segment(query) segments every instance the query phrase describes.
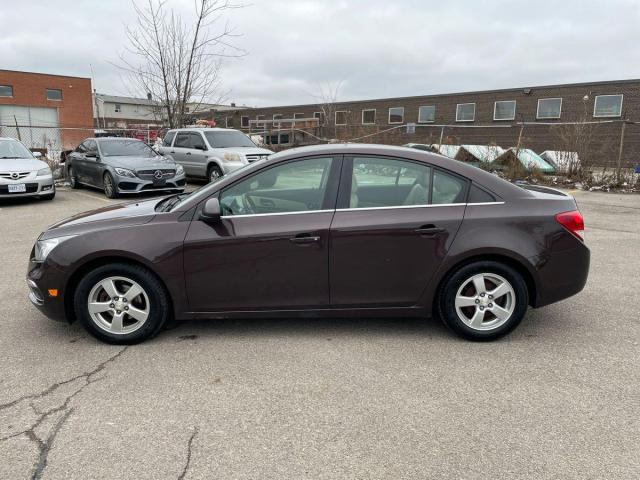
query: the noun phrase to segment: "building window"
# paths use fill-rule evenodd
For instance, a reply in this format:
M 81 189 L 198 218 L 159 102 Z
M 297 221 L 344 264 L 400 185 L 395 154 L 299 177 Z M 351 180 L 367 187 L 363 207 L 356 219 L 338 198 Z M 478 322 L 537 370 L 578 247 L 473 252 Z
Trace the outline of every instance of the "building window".
M 335 125 L 346 125 L 347 123 L 347 111 L 336 111 L 335 114 Z
M 623 98 L 622 93 L 617 95 L 599 95 L 595 97 L 594 110 L 593 117 L 621 117 Z
M 418 119 L 418 123 L 430 123 L 435 121 L 435 106 L 420 106 L 419 109 Z
M 115 104 L 114 111 L 117 113 L 121 112 L 121 105 L 119 104 Z
M 272 120 L 273 119 L 274 121 L 273 126 L 277 128 L 281 127 L 280 126 L 280 122 L 277 122 L 277 120 L 281 120 L 283 117 L 283 115 L 282 114 L 273 114 Z
M 228 128 L 233 128 L 234 126 L 234 121 L 233 117 L 225 117 L 225 127 Z
M 13 97 L 13 87 L 9 85 L 0 85 L 0 97 Z
M 293 118 L 296 119 L 303 119 L 305 115 L 304 113 L 294 113 L 294 114 Z
M 539 99 L 537 107 L 537 119 L 559 119 L 561 116 L 562 98 L 548 98 L 544 99 Z
M 362 124 L 365 125 L 371 125 L 376 123 L 376 110 L 374 109 L 365 109 L 367 110 L 362 110 Z
M 46 99 L 48 100 L 61 101 L 62 99 L 62 90 L 58 89 L 46 89 Z
M 404 121 L 404 107 L 391 107 L 390 109 L 389 107 L 388 123 L 391 124 L 402 124 Z
M 266 118 L 266 116 L 264 115 L 257 115 L 256 117 L 257 123 L 256 121 L 256 126 L 259 128 L 263 128 L 266 126 L 264 122 L 264 121 Z
M 185 109 L 185 113 L 189 113 L 190 111 L 190 107 L 186 106 Z
M 515 120 L 516 104 L 516 100 L 510 100 L 508 101 L 496 101 L 494 104 L 494 120 Z
M 247 116 L 241 116 L 241 127 L 244 128 L 248 128 L 249 126 L 249 117 Z
M 323 125 L 325 123 L 324 120 L 324 112 L 320 112 L 314 112 L 313 115 L 314 118 L 318 119 L 318 123 L 319 125 Z
M 476 103 L 465 103 L 463 104 L 457 104 L 456 111 L 456 122 L 473 122 L 475 119 L 475 109 Z

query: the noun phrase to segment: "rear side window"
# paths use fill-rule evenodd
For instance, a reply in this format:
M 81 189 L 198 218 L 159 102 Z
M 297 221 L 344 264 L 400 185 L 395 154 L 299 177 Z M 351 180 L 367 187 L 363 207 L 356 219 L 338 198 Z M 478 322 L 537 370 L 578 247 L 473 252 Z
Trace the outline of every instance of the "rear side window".
M 482 203 L 495 202 L 495 198 L 490 194 L 484 190 L 480 188 L 475 185 L 472 185 L 470 191 L 469 196 L 468 203 Z
M 177 134 L 177 135 L 174 146 L 177 147 L 185 148 L 189 148 L 190 144 L 190 136 L 188 132 L 181 132 Z
M 439 170 L 434 170 L 433 183 L 432 204 L 440 204 L 463 203 L 466 192 L 466 181 L 458 177 Z
M 163 140 L 163 146 L 165 146 L 170 147 L 174 138 L 176 134 L 176 132 L 172 131 L 169 132 L 168 131 Z

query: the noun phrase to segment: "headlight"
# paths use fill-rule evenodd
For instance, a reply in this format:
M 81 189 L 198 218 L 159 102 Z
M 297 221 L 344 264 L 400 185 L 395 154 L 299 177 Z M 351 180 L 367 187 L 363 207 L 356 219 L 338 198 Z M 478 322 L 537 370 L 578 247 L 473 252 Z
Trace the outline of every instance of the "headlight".
M 120 176 L 132 178 L 135 178 L 136 176 L 133 172 L 133 171 L 127 169 L 121 168 L 114 168 L 115 172 Z
M 225 153 L 223 157 L 224 160 L 230 162 L 240 162 L 241 160 L 240 155 L 236 153 Z
M 50 168 L 48 167 L 46 167 L 41 169 L 37 171 L 37 176 L 51 176 L 52 174 L 52 172 Z
M 44 262 L 47 257 L 52 250 L 57 246 L 63 242 L 71 238 L 75 237 L 75 235 L 70 235 L 44 240 L 39 240 L 36 242 L 34 256 L 34 261 L 39 262 Z
M 177 164 L 176 169 L 176 175 L 180 175 L 184 173 L 183 165 Z

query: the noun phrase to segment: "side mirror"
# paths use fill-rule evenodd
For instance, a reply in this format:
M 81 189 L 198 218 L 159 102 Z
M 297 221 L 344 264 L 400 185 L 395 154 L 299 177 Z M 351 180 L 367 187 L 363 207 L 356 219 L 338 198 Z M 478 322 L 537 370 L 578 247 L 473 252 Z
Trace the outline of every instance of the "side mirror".
M 200 219 L 205 222 L 210 223 L 216 223 L 220 221 L 221 215 L 221 211 L 219 201 L 217 198 L 211 198 L 206 201 L 201 211 L 200 215 Z
M 33 156 L 37 159 L 40 159 L 42 157 L 42 153 L 38 151 L 34 151 L 36 152 L 32 152 Z

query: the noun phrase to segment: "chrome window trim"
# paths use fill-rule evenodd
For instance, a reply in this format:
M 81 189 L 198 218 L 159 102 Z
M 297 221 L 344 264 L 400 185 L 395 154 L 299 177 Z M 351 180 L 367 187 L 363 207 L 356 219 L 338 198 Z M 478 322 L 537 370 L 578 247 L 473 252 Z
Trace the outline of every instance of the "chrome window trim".
M 506 203 L 503 201 L 499 201 L 495 202 L 458 203 L 438 204 L 408 205 L 376 207 L 327 209 L 319 210 L 313 210 L 289 212 L 283 212 L 256 214 L 224 215 L 219 218 L 232 218 L 255 217 L 273 216 L 320 213 L 344 212 L 353 211 L 385 210 L 400 209 L 426 208 L 441 207 L 464 206 L 502 205 Z

